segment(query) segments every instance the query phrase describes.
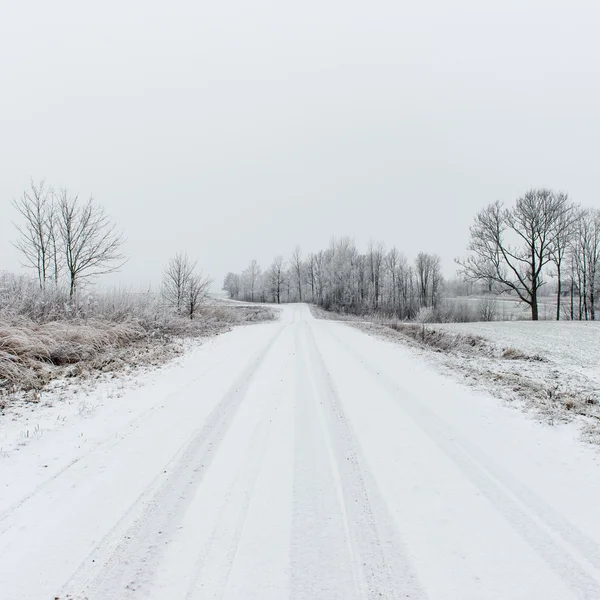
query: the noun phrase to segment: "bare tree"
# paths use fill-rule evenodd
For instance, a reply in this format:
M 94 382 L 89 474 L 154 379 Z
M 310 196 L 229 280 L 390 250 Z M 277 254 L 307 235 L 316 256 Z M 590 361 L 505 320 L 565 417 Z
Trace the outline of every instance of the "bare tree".
M 66 190 L 61 190 L 58 199 L 58 216 L 61 247 L 64 254 L 65 266 L 69 281 L 70 297 L 73 297 L 80 282 L 95 276 L 114 272 L 124 264 L 124 256 L 120 253 L 124 241 L 122 234 L 118 233 L 116 226 L 101 206 L 97 205 L 91 198 L 85 203 L 80 203 L 77 196 L 70 196 Z
M 282 256 L 277 256 L 268 271 L 267 275 L 269 288 L 274 302 L 275 300 L 279 305 L 281 302 L 281 291 L 286 281 L 285 274 L 285 268 Z
M 24 266 L 36 269 L 41 290 L 45 288 L 47 280 L 54 276 L 58 280 L 58 256 L 56 244 L 56 234 L 53 213 L 54 205 L 52 189 L 46 186 L 43 180 L 37 184 L 31 179 L 29 187 L 18 200 L 13 200 L 12 204 L 24 221 L 23 225 L 15 224 L 20 236 L 14 245 L 24 257 Z
M 434 254 L 430 256 L 430 280 L 431 284 L 430 291 L 430 304 L 432 308 L 437 308 L 443 281 L 441 266 L 441 260 L 439 256 Z
M 493 294 L 487 293 L 484 297 L 479 300 L 478 307 L 479 316 L 482 321 L 487 322 L 495 320 L 498 306 L 496 297 Z
M 388 269 L 389 289 L 389 298 L 392 310 L 395 313 L 397 309 L 397 286 L 396 282 L 397 278 L 397 273 L 400 257 L 399 253 L 396 247 L 394 245 L 388 253 L 385 260 L 387 271 Z
M 290 263 L 290 267 L 295 279 L 298 292 L 298 300 L 302 303 L 302 274 L 303 268 L 302 255 L 300 246 L 296 246 L 292 255 Z
M 227 291 L 231 299 L 238 299 L 241 289 L 241 279 L 239 275 L 238 275 L 231 272 L 226 275 L 223 285 L 223 290 Z
M 242 274 L 242 279 L 247 290 L 249 291 L 248 298 L 250 301 L 254 302 L 255 298 L 255 293 L 259 279 L 261 271 L 260 267 L 256 260 L 252 260 L 250 264 L 247 268 Z
M 556 304 L 556 320 L 560 320 L 561 316 L 561 303 L 562 285 L 563 265 L 565 257 L 569 248 L 572 244 L 576 230 L 577 223 L 581 216 L 581 212 L 576 205 L 569 203 L 566 194 L 559 194 L 558 199 L 560 203 L 564 204 L 564 210 L 560 211 L 554 223 L 552 234 L 552 242 L 550 246 L 550 258 L 556 269 L 557 281 Z
M 590 315 L 592 320 L 595 320 L 596 301 L 600 292 L 600 210 L 593 210 L 591 216 L 592 223 L 590 228 L 591 233 L 587 250 L 589 257 L 590 300 Z
M 385 251 L 383 244 L 379 244 L 375 245 L 371 243 L 369 246 L 368 254 L 371 282 L 373 290 L 373 305 L 376 310 L 379 304 L 380 291 L 381 275 L 382 266 L 384 261 Z
M 64 267 L 64 262 L 62 253 L 60 231 L 60 222 L 58 213 L 56 209 L 56 203 L 53 201 L 52 209 L 48 217 L 49 239 L 50 262 L 52 270 L 51 274 L 54 280 L 55 285 L 58 286 L 60 275 Z
M 415 271 L 419 295 L 419 303 L 421 307 L 428 307 L 428 306 L 431 272 L 430 255 L 420 251 L 415 260 Z
M 200 305 L 205 299 L 208 293 L 212 280 L 200 272 L 199 273 L 193 272 L 189 277 L 186 285 L 184 297 L 184 303 L 187 315 L 191 319 L 193 319 Z
M 588 319 L 595 320 L 597 299 L 600 289 L 600 210 L 585 210 L 580 213 L 580 217 L 577 223 L 577 229 L 573 247 L 573 259 L 577 281 L 577 287 L 579 299 L 579 319 Z
M 308 283 L 310 284 L 311 296 L 311 302 L 315 302 L 316 295 L 317 267 L 317 262 L 315 254 L 311 253 L 308 257 L 306 264 L 307 274 Z
M 196 262 L 192 262 L 186 253 L 179 253 L 172 257 L 163 271 L 162 284 L 162 291 L 163 297 L 168 304 L 173 307 L 178 314 L 182 314 L 187 307 L 186 297 L 190 289 L 191 282 L 193 278 Z
M 461 268 L 459 272 L 466 278 L 474 280 L 495 281 L 514 291 L 521 300 L 531 307 L 532 320 L 538 320 L 538 292 L 543 283 L 543 270 L 552 257 L 551 252 L 557 222 L 568 208 L 565 195 L 558 195 L 550 190 L 536 189 L 528 192 L 517 200 L 515 207 L 511 210 L 504 208 L 500 202 L 495 202 L 478 213 L 470 230 L 470 242 L 468 248 L 472 253 L 467 259 L 457 261 Z
M 324 299 L 324 291 L 326 267 L 325 264 L 325 252 L 322 250 L 315 255 L 314 266 L 314 271 L 316 295 L 318 304 L 323 305 Z
M 415 270 L 419 299 L 419 303 L 421 307 L 436 307 L 442 280 L 441 271 L 441 260 L 437 255 L 420 252 L 415 259 Z

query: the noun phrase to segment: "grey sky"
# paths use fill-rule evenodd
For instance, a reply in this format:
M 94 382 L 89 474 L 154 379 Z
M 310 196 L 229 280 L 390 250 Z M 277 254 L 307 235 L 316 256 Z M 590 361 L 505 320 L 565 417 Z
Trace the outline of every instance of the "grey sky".
M 474 211 L 496 199 L 511 201 L 533 185 L 562 189 L 584 205 L 600 207 L 600 6 L 596 1 L 508 0 L 433 0 L 428 2 L 304 0 L 300 2 L 234 0 L 221 2 L 1 1 L 0 11 L 0 270 L 18 270 L 10 199 L 20 194 L 31 176 L 94 197 L 107 208 L 126 234 L 129 262 L 120 275 L 103 280 L 108 283 L 157 284 L 163 263 L 178 250 L 186 251 L 220 283 L 227 270 L 241 271 L 252 257 L 265 266 L 278 252 L 288 256 L 297 242 L 305 252 L 324 247 L 332 235 L 351 235 L 362 245 L 373 239 L 397 246 L 411 258 L 421 249 L 441 254 L 446 274 L 454 273 L 452 258 L 463 253 Z

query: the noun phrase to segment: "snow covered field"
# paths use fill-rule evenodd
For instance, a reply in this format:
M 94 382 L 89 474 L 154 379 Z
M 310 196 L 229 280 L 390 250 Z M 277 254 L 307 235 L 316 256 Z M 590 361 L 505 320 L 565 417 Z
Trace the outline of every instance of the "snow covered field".
M 434 325 L 437 330 L 469 336 L 480 336 L 499 351 L 500 357 L 478 352 L 446 353 L 443 359 L 447 367 L 458 371 L 472 383 L 492 389 L 497 395 L 519 403 L 552 423 L 568 421 L 575 418 L 582 428 L 585 440 L 600 444 L 600 322 L 560 321 L 516 322 L 471 323 Z
M 527 321 L 432 324 L 425 325 L 426 339 L 424 344 L 421 340 L 421 326 L 383 320 L 379 322 L 358 321 L 353 326 L 372 335 L 409 346 L 434 368 L 481 391 L 490 392 L 547 423 L 554 424 L 576 421 L 586 441 L 600 445 L 600 370 L 598 366 L 600 354 L 600 322 L 543 321 L 535 322 Z
M 509 322 L 465 323 L 442 324 L 436 327 L 449 331 L 482 336 L 498 345 L 515 348 L 527 354 L 533 355 L 538 354 L 550 360 L 556 367 L 583 376 L 600 385 L 600 322 L 584 321 L 507 321 Z
M 169 366 L 122 386 L 117 383 L 42 409 L 43 434 L 23 437 L 23 415 L 0 423 L 4 447 L 0 460 L 0 598 L 10 600 L 47 598 L 74 599 L 300 599 L 559 600 L 600 598 L 600 459 L 593 447 L 579 443 L 574 426 L 549 427 L 526 417 L 495 398 L 436 371 L 419 350 L 372 337 L 345 324 L 314 319 L 306 306 L 288 305 L 277 322 L 244 327 L 212 339 Z

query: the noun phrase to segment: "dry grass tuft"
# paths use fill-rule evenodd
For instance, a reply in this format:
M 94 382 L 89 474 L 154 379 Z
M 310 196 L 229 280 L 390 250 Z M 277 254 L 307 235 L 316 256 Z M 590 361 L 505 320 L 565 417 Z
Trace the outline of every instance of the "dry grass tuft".
M 62 367 L 92 360 L 99 355 L 144 339 L 146 335 L 142 327 L 133 323 L 114 323 L 96 320 L 83 323 L 77 322 L 53 322 L 41 324 L 20 317 L 12 320 L 0 319 L 0 386 L 22 389 L 38 389 L 50 381 L 56 372 L 55 367 Z

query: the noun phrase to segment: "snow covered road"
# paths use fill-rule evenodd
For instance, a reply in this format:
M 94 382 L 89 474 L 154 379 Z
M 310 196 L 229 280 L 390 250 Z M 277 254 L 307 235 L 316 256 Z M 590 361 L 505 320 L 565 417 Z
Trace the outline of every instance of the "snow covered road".
M 477 394 L 432 370 L 409 349 L 376 339 L 337 322 L 315 320 L 305 305 L 286 305 L 278 322 L 241 328 L 219 337 L 158 380 L 115 401 L 120 408 L 99 413 L 82 433 L 89 441 L 79 444 L 73 429 L 64 428 L 0 460 L 0 600 L 75 599 L 320 599 L 541 600 L 600 599 L 600 470 L 596 452 L 576 441 L 573 428 L 546 428 L 487 395 Z

